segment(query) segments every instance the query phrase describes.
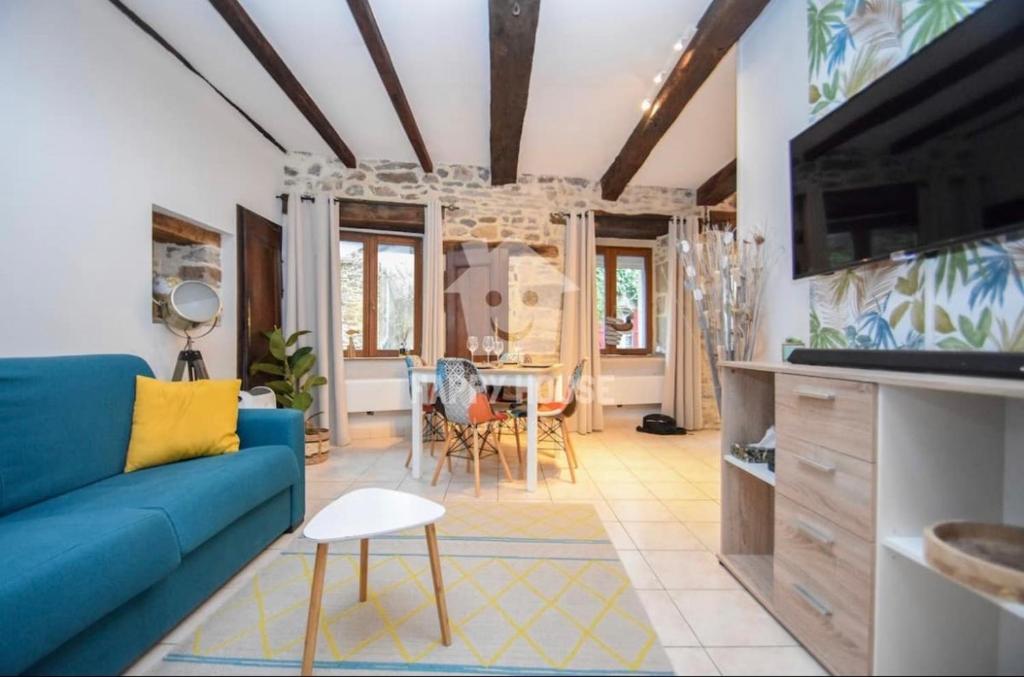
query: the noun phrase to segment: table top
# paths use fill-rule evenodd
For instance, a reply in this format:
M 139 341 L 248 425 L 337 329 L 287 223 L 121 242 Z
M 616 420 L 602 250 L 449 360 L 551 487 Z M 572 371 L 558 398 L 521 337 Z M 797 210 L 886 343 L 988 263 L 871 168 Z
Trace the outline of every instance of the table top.
M 446 512 L 442 505 L 418 496 L 398 491 L 374 488 L 354 490 L 339 497 L 315 515 L 304 528 L 303 535 L 308 539 L 321 543 L 370 538 L 430 524 L 439 520 Z
M 527 376 L 542 375 L 547 376 L 560 371 L 562 367 L 562 363 L 554 363 L 543 366 L 531 367 L 507 365 L 499 367 L 489 368 L 477 368 L 481 378 L 485 378 L 489 375 L 518 376 Z M 431 366 L 424 366 L 422 367 L 413 367 L 412 372 L 416 374 L 435 374 L 435 367 Z
M 732 369 L 758 371 L 874 383 L 880 385 L 1015 398 L 1024 398 L 1024 381 L 1018 379 L 985 377 L 917 372 L 794 364 L 777 362 L 754 362 L 724 361 L 718 364 L 720 369 Z

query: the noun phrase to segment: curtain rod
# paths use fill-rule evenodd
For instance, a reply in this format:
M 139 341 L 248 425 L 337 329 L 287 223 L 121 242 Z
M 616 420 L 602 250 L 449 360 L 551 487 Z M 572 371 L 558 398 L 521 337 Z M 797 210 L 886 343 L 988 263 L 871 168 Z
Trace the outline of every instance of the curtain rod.
M 338 204 L 346 202 L 360 202 L 375 203 L 385 205 L 426 207 L 427 205 L 421 203 L 409 202 L 392 202 L 368 200 L 362 200 L 339 197 L 332 197 L 331 200 L 334 204 Z M 289 193 L 282 193 L 274 196 L 282 201 L 282 210 L 284 214 L 288 214 L 288 209 Z M 462 211 L 461 207 L 454 203 L 450 204 L 445 204 L 441 204 L 442 211 Z M 315 202 L 316 196 L 308 194 L 303 194 L 300 198 L 303 202 L 308 201 Z
M 335 203 L 352 202 L 363 202 L 375 204 L 398 206 L 416 206 L 425 207 L 426 205 L 414 202 L 394 202 L 367 200 L 359 200 L 340 197 L 332 197 L 331 201 Z M 300 199 L 303 201 L 311 201 L 315 202 L 317 196 L 310 194 L 303 194 Z M 289 193 L 282 193 L 275 196 L 277 198 L 283 200 L 286 204 L 289 198 Z M 441 204 L 443 208 L 456 210 L 460 208 L 453 204 L 451 205 Z

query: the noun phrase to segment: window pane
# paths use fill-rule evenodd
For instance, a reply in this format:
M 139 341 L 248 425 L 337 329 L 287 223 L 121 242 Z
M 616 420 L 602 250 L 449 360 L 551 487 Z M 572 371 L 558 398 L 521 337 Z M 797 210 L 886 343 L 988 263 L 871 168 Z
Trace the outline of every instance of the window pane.
M 596 254 L 595 295 L 596 314 L 598 326 L 598 341 L 603 350 L 605 344 L 605 335 L 606 295 L 605 258 L 603 254 Z
M 363 308 L 365 279 L 364 272 L 364 246 L 362 242 L 341 240 L 340 245 L 341 267 L 342 328 L 346 347 L 352 344 L 357 351 L 363 350 Z
M 616 257 L 616 298 L 615 315 L 625 325 L 632 323 L 632 329 L 623 328 L 618 345 L 619 349 L 631 349 L 646 348 L 649 342 L 646 335 L 647 319 L 646 279 L 648 274 L 645 257 L 624 255 Z
M 377 350 L 387 350 L 412 349 L 414 345 L 415 299 L 415 250 L 412 245 L 390 244 L 381 244 L 378 249 L 377 310 Z

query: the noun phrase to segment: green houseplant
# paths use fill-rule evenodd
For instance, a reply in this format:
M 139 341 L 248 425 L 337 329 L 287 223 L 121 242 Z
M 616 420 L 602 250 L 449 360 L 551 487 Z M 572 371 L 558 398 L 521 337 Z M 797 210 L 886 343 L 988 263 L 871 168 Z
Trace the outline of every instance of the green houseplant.
M 788 362 L 790 356 L 794 350 L 801 347 L 805 347 L 805 343 L 800 339 L 796 337 L 787 337 L 782 345 L 782 358 L 784 362 Z
M 313 372 L 317 358 L 311 347 L 296 347 L 300 338 L 312 332 L 306 330 L 298 331 L 286 337 L 280 327 L 276 327 L 271 331 L 263 332 L 269 343 L 268 353 L 249 368 L 252 375 L 262 373 L 276 377 L 265 384 L 275 393 L 277 401 L 281 406 L 298 410 L 305 413 L 313 403 L 313 390 L 328 383 L 326 378 Z M 321 412 L 317 412 L 305 419 L 306 451 L 307 464 L 319 463 L 326 460 L 329 450 L 329 430 L 312 424 Z

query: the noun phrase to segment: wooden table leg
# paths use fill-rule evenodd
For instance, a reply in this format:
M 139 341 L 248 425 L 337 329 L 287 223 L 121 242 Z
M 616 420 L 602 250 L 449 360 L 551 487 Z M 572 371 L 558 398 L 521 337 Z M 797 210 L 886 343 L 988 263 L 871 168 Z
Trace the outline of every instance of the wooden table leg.
M 361 539 L 360 544 L 360 567 L 359 590 L 359 601 L 364 603 L 367 599 L 369 542 L 369 539 Z
M 435 524 L 428 524 L 425 528 L 436 603 L 441 631 L 443 645 L 449 647 L 452 643 L 450 625 L 447 609 L 441 566 L 436 534 Z
M 327 560 L 328 548 L 328 543 L 318 543 L 316 551 L 315 564 L 310 599 L 304 648 L 302 664 L 302 675 L 312 675 L 313 662 L 315 655 L 319 621 L 323 592 L 325 572 Z

